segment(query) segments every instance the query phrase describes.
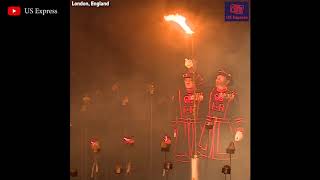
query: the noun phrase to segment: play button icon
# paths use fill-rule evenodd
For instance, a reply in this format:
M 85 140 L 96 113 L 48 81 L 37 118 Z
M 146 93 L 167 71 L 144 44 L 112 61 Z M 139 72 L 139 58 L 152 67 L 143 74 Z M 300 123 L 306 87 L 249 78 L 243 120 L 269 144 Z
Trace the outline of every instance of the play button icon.
M 20 16 L 21 12 L 21 8 L 18 6 L 12 6 L 8 7 L 8 15 L 11 16 Z

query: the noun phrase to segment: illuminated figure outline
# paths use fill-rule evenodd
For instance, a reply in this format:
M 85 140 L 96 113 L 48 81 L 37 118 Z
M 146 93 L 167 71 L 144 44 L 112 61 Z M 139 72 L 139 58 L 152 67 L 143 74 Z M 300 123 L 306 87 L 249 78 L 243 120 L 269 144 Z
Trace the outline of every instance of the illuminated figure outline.
M 227 145 L 221 148 L 221 136 L 226 136 L 226 134 L 220 134 L 221 127 L 225 126 L 225 128 L 229 129 L 229 133 L 231 134 L 232 139 L 229 140 L 232 142 L 238 142 L 243 138 L 243 134 L 244 128 L 242 127 L 243 119 L 240 115 L 240 106 L 237 93 L 229 88 L 232 82 L 232 75 L 223 70 L 219 70 L 216 79 L 216 86 L 211 91 L 209 97 L 208 110 L 208 114 L 205 122 L 201 126 L 201 135 L 200 135 L 197 153 L 200 158 L 205 158 L 215 160 L 229 160 L 229 155 L 226 151 Z M 221 81 L 225 81 L 225 84 L 219 89 L 217 83 L 221 84 Z M 204 136 L 207 136 L 207 141 L 203 140 Z

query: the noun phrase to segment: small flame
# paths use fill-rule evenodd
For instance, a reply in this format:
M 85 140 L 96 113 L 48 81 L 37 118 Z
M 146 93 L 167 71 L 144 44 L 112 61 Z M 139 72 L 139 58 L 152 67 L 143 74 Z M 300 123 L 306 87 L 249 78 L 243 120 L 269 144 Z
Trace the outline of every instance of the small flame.
M 186 19 L 185 17 L 178 14 L 174 15 L 163 16 L 165 17 L 163 18 L 167 21 L 171 21 L 175 22 L 181 26 L 187 34 L 192 34 L 194 33 L 191 29 L 186 23 Z

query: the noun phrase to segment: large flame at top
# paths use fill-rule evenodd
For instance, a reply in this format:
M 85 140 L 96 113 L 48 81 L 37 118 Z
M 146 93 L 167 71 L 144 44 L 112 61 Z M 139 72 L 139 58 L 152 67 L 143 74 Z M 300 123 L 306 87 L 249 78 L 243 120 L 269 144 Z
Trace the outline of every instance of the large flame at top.
M 178 14 L 174 15 L 163 16 L 165 17 L 163 18 L 167 21 L 172 21 L 180 25 L 187 34 L 192 34 L 194 33 L 191 29 L 186 23 L 186 19 L 185 17 Z

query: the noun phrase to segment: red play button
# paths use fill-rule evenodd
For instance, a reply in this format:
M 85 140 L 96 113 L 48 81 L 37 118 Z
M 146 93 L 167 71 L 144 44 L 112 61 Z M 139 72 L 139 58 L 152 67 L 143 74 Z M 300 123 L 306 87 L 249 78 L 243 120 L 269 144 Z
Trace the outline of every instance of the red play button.
M 8 7 L 8 15 L 11 16 L 20 16 L 21 12 L 21 8 L 18 6 L 12 6 Z

